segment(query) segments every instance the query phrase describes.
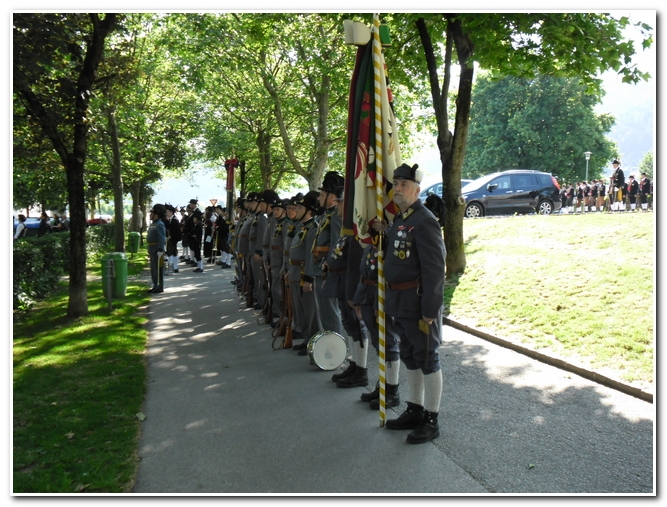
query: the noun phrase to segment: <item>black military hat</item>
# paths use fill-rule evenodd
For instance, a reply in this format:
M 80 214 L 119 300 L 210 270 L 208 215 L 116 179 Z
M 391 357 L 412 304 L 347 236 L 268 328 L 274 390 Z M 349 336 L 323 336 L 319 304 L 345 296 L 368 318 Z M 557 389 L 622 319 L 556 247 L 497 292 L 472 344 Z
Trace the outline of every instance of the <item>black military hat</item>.
M 193 212 L 193 217 L 197 218 L 201 220 L 201 219 L 203 215 L 201 211 L 202 210 L 196 209 Z
M 249 192 L 246 197 L 245 200 L 247 202 L 259 202 L 259 194 L 256 192 Z
M 189 204 L 192 204 L 197 205 L 198 203 L 197 199 L 191 199 L 189 202 Z
M 268 189 L 263 191 L 260 195 L 260 202 L 265 202 L 271 205 L 275 205 L 276 202 L 280 202 L 280 198 L 275 191 L 271 189 Z
M 290 198 L 289 201 L 289 205 L 291 205 L 296 206 L 298 202 L 299 201 L 303 199 L 303 194 L 300 192 Z
M 319 192 L 315 191 L 310 191 L 299 200 L 297 200 L 294 204 L 302 206 L 314 212 L 317 212 L 319 204 L 318 201 L 319 196 Z
M 276 208 L 279 208 L 286 209 L 287 205 L 291 204 L 290 203 L 290 199 L 286 198 L 278 201 L 273 205 L 275 209 Z
M 321 187 L 319 187 L 319 190 L 331 193 L 335 193 L 337 188 L 344 186 L 344 178 L 338 172 L 334 171 L 330 171 L 325 174 Z
M 418 164 L 414 164 L 412 167 L 404 163 L 396 169 L 394 170 L 393 177 L 395 179 L 404 179 L 414 181 L 418 183 L 422 183 L 423 175 L 422 171 L 418 169 Z
M 166 210 L 170 211 L 170 212 L 174 213 L 176 212 L 176 208 L 170 204 L 165 204 L 164 206 Z
M 235 207 L 240 208 L 242 208 L 244 203 L 245 203 L 245 199 L 241 197 L 240 197 L 236 200 L 235 205 Z
M 150 209 L 150 213 L 154 213 L 158 215 L 159 218 L 165 218 L 166 216 L 166 209 L 164 205 L 160 204 L 155 204 L 151 210 Z
M 616 164 L 620 165 L 620 162 L 616 159 L 614 159 L 612 163 L 612 165 Z

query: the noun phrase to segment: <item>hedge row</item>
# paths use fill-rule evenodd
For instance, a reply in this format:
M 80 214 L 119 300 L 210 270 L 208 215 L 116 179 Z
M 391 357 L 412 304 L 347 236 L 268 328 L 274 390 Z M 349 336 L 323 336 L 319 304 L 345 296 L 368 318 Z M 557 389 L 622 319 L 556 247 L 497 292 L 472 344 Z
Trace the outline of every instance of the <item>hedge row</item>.
M 26 237 L 13 242 L 13 309 L 27 310 L 34 304 L 35 300 L 43 298 L 53 291 L 57 287 L 60 277 L 69 272 L 70 232 L 60 232 L 46 235 L 42 237 Z M 89 227 L 86 231 L 86 249 L 88 262 L 94 261 L 113 247 L 115 224 L 108 224 Z

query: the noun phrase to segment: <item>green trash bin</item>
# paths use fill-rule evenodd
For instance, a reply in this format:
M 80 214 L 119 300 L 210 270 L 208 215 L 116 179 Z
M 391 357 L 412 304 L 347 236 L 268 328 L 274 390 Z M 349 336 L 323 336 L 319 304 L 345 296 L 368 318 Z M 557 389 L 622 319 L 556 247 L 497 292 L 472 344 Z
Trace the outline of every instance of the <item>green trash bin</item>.
M 128 252 L 132 254 L 138 253 L 139 246 L 140 242 L 140 233 L 138 232 L 130 232 L 129 234 L 128 247 Z
M 112 298 L 125 298 L 127 287 L 128 261 L 125 252 L 112 252 L 104 255 L 101 262 L 102 274 L 103 297 L 108 298 L 110 293 Z

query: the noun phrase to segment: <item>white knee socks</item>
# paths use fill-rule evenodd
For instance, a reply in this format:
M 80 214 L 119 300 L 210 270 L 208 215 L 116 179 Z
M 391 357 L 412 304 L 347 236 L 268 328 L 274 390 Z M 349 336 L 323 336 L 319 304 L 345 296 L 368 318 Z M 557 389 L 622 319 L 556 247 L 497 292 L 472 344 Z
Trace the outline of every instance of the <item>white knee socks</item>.
M 438 370 L 437 372 L 426 375 L 423 375 L 424 393 L 424 409 L 429 412 L 437 413 L 439 411 L 442 393 L 442 371 Z
M 409 393 L 408 401 L 415 404 L 424 407 L 424 376 L 421 369 L 411 370 L 407 368 L 407 373 Z

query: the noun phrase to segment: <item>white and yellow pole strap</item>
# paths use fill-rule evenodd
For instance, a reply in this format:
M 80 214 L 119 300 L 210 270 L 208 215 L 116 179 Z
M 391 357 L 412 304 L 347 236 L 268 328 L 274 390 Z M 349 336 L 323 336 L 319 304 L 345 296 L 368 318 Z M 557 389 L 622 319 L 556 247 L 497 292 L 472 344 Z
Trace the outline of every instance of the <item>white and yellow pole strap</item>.
M 385 79 L 380 36 L 380 25 L 379 14 L 375 13 L 373 17 L 373 42 L 374 92 L 375 150 L 376 174 L 375 178 L 377 219 L 382 221 L 384 206 L 383 169 L 383 149 L 382 92 Z M 380 240 L 378 244 L 378 328 L 379 334 L 378 338 L 379 346 L 379 402 L 380 426 L 384 427 L 386 418 L 386 374 L 385 351 L 385 316 L 384 309 L 385 283 L 383 269 L 384 246 Z

